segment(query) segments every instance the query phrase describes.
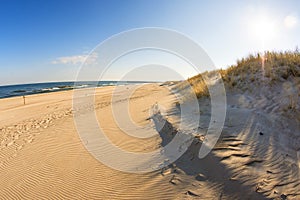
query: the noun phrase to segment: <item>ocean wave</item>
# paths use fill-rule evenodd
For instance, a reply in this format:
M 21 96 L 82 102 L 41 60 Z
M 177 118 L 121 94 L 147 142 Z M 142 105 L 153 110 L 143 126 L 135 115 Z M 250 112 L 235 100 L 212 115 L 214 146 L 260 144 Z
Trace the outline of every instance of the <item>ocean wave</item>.
M 16 90 L 12 91 L 12 93 L 24 93 L 28 91 L 25 90 Z
M 119 81 L 94 81 L 88 82 L 60 82 L 42 83 L 24 84 L 20 85 L 16 85 L 0 86 L 0 98 L 5 98 L 19 96 L 36 94 L 45 93 L 68 90 L 85 88 L 92 87 L 101 87 L 117 85 L 139 84 L 143 83 L 141 82 L 136 82 L 134 81 L 130 82 L 123 81 L 125 82 Z

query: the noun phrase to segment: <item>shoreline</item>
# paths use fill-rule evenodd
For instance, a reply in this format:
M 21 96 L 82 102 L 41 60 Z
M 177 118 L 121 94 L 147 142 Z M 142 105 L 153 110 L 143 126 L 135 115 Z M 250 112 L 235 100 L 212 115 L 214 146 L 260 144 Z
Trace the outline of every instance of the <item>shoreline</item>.
M 37 94 L 51 93 L 54 92 L 65 91 L 78 89 L 96 87 L 96 88 L 110 86 L 115 86 L 142 84 L 160 83 L 161 82 L 133 81 L 80 81 L 75 82 L 74 81 L 70 82 L 52 82 L 34 83 L 24 84 L 8 85 L 0 86 L 0 99 L 10 98 L 15 97 L 32 95 Z

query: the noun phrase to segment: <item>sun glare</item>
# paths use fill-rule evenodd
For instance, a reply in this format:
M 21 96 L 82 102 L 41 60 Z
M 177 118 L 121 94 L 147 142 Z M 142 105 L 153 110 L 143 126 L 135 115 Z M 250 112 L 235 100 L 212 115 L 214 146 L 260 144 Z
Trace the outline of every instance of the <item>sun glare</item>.
M 252 29 L 255 37 L 263 41 L 269 40 L 274 38 L 276 34 L 276 29 L 275 22 L 269 18 L 265 16 L 262 16 L 257 18 L 253 21 L 253 25 Z

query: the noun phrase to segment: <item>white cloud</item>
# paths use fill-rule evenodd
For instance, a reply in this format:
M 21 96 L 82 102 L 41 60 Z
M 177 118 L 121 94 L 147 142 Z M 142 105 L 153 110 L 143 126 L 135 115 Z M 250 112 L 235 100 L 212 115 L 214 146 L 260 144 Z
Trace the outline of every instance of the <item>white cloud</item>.
M 81 64 L 85 62 L 88 64 L 90 64 L 95 63 L 98 57 L 96 53 L 91 53 L 93 54 L 85 55 L 78 55 L 62 57 L 57 58 L 50 63 L 55 64 L 70 64 L 74 65 Z
M 292 15 L 289 15 L 285 17 L 284 22 L 284 23 L 287 28 L 293 28 L 297 25 L 298 21 L 297 17 Z

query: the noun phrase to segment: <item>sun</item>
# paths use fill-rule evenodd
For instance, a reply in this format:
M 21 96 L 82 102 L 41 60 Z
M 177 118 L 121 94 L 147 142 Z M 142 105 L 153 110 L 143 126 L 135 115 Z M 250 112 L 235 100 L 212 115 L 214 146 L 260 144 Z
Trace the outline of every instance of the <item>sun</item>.
M 258 16 L 260 17 L 256 17 L 252 22 L 252 28 L 251 26 L 254 36 L 258 39 L 259 39 L 264 42 L 264 41 L 274 39 L 277 33 L 275 21 L 270 18 L 271 17 L 263 16 Z

